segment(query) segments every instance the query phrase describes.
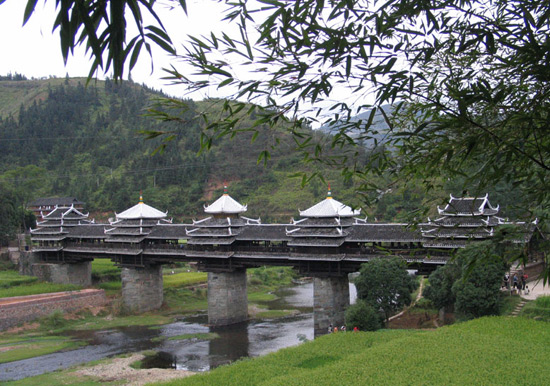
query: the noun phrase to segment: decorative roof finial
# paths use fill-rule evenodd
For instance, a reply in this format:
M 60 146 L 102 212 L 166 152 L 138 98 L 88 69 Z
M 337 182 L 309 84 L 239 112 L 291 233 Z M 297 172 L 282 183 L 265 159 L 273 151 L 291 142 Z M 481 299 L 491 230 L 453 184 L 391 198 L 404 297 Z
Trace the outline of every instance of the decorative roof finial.
M 224 190 L 223 195 L 227 196 L 228 194 L 228 190 L 227 185 L 228 184 L 224 183 Z
M 331 192 L 330 182 L 329 184 L 328 182 L 328 186 L 327 199 L 332 199 Z
M 142 204 L 143 204 L 143 201 L 142 190 L 140 190 L 140 198 L 139 203 Z

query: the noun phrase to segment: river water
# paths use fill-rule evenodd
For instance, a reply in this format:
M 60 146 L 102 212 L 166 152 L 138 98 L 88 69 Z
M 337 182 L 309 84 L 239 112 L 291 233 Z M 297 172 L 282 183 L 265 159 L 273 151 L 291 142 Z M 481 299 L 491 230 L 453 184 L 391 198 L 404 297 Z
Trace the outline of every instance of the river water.
M 194 371 L 207 371 L 218 366 L 229 363 L 244 357 L 256 357 L 287 347 L 297 345 L 305 340 L 313 340 L 313 285 L 308 283 L 285 289 L 279 293 L 280 299 L 265 304 L 271 309 L 284 309 L 293 308 L 301 311 L 298 315 L 270 320 L 244 322 L 236 325 L 214 328 L 205 326 L 207 319 L 206 314 L 185 318 L 179 321 L 153 329 L 145 327 L 131 327 L 100 331 L 84 331 L 71 333 L 74 337 L 87 340 L 89 345 L 79 349 L 51 354 L 8 363 L 0 364 L 0 381 L 15 380 L 37 375 L 112 356 L 146 350 L 154 350 L 160 353 L 158 366 Z M 155 341 L 154 338 L 214 332 L 220 337 L 210 340 L 191 339 L 183 340 L 167 340 Z M 355 287 L 350 284 L 350 300 L 354 303 L 356 295 Z

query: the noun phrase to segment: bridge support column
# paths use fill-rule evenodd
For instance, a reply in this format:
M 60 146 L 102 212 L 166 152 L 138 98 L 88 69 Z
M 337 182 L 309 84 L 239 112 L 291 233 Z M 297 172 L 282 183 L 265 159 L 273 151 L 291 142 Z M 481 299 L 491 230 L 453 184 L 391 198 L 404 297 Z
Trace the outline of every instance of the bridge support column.
M 345 311 L 349 304 L 349 281 L 347 275 L 340 277 L 329 277 L 323 278 L 319 277 L 315 277 L 313 282 L 314 294 L 314 305 L 313 309 L 314 325 L 314 336 L 320 336 L 328 333 L 328 328 L 331 324 L 336 327 L 340 328 L 340 326 L 345 324 Z
M 87 287 L 91 286 L 91 261 L 85 261 L 87 262 L 73 263 L 62 263 L 58 264 L 50 263 L 34 263 L 31 267 L 32 275 L 37 277 L 41 280 L 61 284 L 72 284 Z
M 163 300 L 163 290 L 162 265 L 155 265 L 150 267 L 122 268 L 121 272 L 122 286 L 122 298 L 124 310 L 129 312 L 140 313 L 157 309 L 161 307 Z
M 247 288 L 246 269 L 242 269 L 229 272 L 208 272 L 208 321 L 211 326 L 222 326 L 242 322 L 248 320 Z

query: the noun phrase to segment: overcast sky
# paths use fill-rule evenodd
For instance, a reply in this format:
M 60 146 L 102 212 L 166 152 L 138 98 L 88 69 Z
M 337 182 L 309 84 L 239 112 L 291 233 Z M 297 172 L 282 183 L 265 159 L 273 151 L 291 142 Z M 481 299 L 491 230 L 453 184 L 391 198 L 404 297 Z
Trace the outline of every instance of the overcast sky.
M 22 26 L 24 10 L 27 0 L 7 0 L 0 7 L 0 75 L 17 72 L 31 78 L 37 78 L 53 76 L 63 77 L 67 74 L 71 77 L 87 77 L 90 66 L 83 49 L 78 49 L 65 66 L 61 54 L 58 29 L 52 33 L 52 27 L 55 16 L 55 1 L 49 0 L 45 6 L 43 0 L 38 1 L 35 13 L 26 25 Z M 197 34 L 206 33 L 213 29 L 217 29 L 221 18 L 220 5 L 212 1 L 202 0 L 192 0 L 187 2 L 191 17 L 187 18 L 181 9 L 170 10 L 162 8 L 158 9 L 164 23 L 177 48 L 180 48 L 188 34 Z M 166 74 L 160 69 L 169 65 L 175 61 L 159 49 L 154 50 L 154 70 L 151 74 L 151 64 L 147 53 L 142 49 L 141 58 L 132 72 L 132 78 L 135 82 L 144 83 L 151 87 L 158 89 L 162 88 L 166 92 L 175 96 L 184 92 L 178 86 L 167 86 L 165 81 L 159 79 Z M 99 74 L 99 78 L 104 78 L 104 74 Z

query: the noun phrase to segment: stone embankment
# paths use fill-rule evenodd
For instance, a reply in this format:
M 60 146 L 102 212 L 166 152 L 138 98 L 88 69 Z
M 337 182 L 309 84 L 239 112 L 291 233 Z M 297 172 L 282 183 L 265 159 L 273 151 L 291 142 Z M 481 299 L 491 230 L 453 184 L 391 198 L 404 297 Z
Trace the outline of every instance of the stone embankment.
M 16 326 L 24 322 L 29 322 L 41 317 L 46 316 L 57 310 L 68 312 L 75 311 L 89 307 L 96 307 L 106 305 L 107 299 L 103 290 L 91 289 L 84 290 L 15 297 L 0 299 L 0 331 Z

